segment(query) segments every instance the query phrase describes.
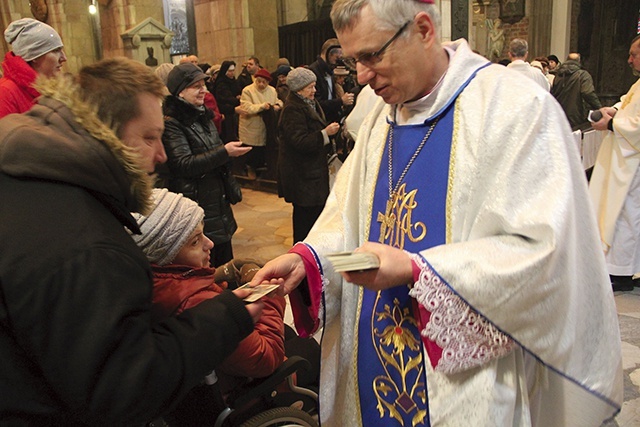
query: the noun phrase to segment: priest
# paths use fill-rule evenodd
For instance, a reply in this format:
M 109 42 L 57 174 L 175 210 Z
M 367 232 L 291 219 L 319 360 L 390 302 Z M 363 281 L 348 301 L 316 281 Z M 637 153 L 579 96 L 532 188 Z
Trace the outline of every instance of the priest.
M 290 252 L 266 264 L 252 283 L 275 277 L 285 278 L 282 291 L 290 296 L 299 333 L 312 333 L 323 327 L 320 402 L 320 420 L 325 425 L 398 426 L 599 426 L 618 412 L 622 401 L 622 375 L 620 341 L 616 312 L 580 160 L 565 115 L 549 93 L 528 79 L 475 55 L 464 40 L 440 43 L 440 18 L 433 0 L 336 0 L 330 14 L 348 66 L 356 67 L 359 84 L 369 84 L 380 99 L 360 127 L 355 147 L 340 172 L 324 210 L 304 242 L 297 243 Z M 353 250 L 373 252 L 380 260 L 379 268 L 337 274 L 325 255 Z

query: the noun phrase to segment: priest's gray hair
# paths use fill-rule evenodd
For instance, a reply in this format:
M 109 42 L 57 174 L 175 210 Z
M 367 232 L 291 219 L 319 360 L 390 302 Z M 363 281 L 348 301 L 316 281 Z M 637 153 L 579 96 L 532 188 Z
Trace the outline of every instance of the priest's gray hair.
M 357 23 L 361 11 L 365 6 L 369 5 L 377 18 L 379 26 L 376 26 L 376 30 L 390 30 L 395 31 L 407 22 L 413 19 L 418 12 L 426 12 L 431 18 L 435 26 L 437 36 L 440 37 L 441 20 L 439 11 L 437 5 L 422 2 L 415 0 L 336 0 L 333 6 L 330 14 L 334 30 L 337 32 L 352 28 Z M 405 32 L 404 37 L 409 32 Z

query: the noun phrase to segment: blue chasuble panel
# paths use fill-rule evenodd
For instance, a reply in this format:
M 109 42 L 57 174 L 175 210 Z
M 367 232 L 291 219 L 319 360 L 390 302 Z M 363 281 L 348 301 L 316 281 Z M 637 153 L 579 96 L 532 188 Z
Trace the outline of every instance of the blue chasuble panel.
M 428 395 L 423 351 L 413 299 L 408 295 L 409 285 L 378 292 L 364 290 L 358 329 L 358 379 L 363 426 L 429 426 Z M 397 189 L 397 197 L 390 198 L 388 173 L 389 157 L 389 136 L 386 143 L 375 191 L 369 239 L 412 252 L 417 252 L 446 242 L 446 205 L 454 110 L 453 101 L 441 114 L 433 131 Z M 423 124 L 399 126 L 391 122 L 393 139 L 392 148 L 392 184 L 394 188 L 403 171 L 433 123 L 431 119 Z

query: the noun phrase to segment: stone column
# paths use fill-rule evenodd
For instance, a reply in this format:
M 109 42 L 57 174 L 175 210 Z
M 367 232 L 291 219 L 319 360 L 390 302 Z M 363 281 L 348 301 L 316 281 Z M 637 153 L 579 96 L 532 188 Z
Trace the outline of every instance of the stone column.
M 538 56 L 547 56 L 552 53 L 550 49 L 552 33 L 551 34 L 552 24 L 553 0 L 534 0 L 534 7 L 530 8 L 530 12 L 529 47 L 529 62 Z
M 451 39 L 456 40 L 460 38 L 464 38 L 469 42 L 469 0 L 452 0 L 451 7 L 451 18 L 452 22 Z
M 563 62 L 569 52 L 570 47 L 571 11 L 572 0 L 555 0 L 553 2 L 551 28 L 551 36 L 549 54 L 555 54 Z
M 219 63 L 225 60 L 234 60 L 240 66 L 251 55 L 257 56 L 260 60 L 262 65 L 270 71 L 274 71 L 275 64 L 279 56 L 277 0 L 194 0 L 198 55 L 201 62 Z

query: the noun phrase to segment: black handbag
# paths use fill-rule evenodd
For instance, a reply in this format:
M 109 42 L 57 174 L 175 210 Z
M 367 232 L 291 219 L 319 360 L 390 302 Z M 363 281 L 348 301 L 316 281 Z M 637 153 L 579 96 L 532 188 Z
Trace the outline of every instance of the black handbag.
M 220 168 L 226 197 L 228 202 L 233 205 L 243 200 L 242 199 L 242 194 L 241 187 L 235 178 L 230 172 L 228 166 L 224 166 Z

